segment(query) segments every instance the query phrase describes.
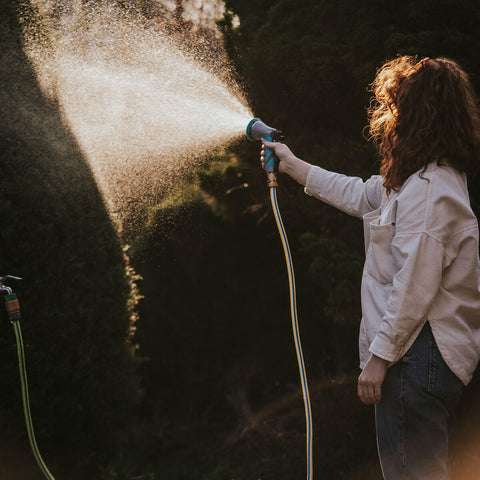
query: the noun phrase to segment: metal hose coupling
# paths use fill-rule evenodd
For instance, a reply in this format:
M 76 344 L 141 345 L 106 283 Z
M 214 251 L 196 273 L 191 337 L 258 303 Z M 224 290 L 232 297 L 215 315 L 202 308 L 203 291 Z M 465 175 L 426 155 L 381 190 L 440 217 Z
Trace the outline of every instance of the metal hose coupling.
M 278 187 L 277 176 L 276 172 L 267 172 L 267 185 L 269 188 L 272 187 Z

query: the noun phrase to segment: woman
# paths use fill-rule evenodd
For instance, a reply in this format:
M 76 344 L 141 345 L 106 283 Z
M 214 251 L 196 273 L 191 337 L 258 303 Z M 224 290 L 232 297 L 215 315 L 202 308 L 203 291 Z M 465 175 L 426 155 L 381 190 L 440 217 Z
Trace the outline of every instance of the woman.
M 285 144 L 264 142 L 264 146 L 273 149 L 280 160 L 279 169 L 304 185 L 306 193 L 364 220 L 366 256 L 361 289 L 362 317 L 359 342 L 361 375 L 358 380 L 358 395 L 363 403 L 375 406 L 378 450 L 384 479 L 439 480 L 448 479 L 448 425 L 452 407 L 459 398 L 463 385 L 469 384 L 480 356 L 480 291 L 478 245 L 478 222 L 470 206 L 465 174 L 475 173 L 480 159 L 480 122 L 477 101 L 467 75 L 454 61 L 445 58 L 425 59 L 417 63 L 413 57 L 404 56 L 388 62 L 379 69 L 373 84 L 375 99 L 369 111 L 370 134 L 377 146 L 381 159 L 380 174 L 366 181 L 327 171 L 297 158 Z

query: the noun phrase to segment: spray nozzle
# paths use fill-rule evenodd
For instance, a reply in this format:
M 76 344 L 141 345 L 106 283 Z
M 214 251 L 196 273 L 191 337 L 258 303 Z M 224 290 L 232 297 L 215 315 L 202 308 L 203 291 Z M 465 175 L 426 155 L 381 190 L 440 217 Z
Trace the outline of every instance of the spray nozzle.
M 280 141 L 284 139 L 282 132 L 271 127 L 267 125 L 258 118 L 254 118 L 248 123 L 246 130 L 246 135 L 249 140 L 260 140 L 262 137 L 269 141 Z
M 248 123 L 246 130 L 246 136 L 250 141 L 264 139 L 271 142 L 277 142 L 281 141 L 285 138 L 281 131 L 275 129 L 267 125 L 258 118 L 254 118 Z M 264 167 L 268 177 L 268 186 L 277 186 L 275 173 L 278 171 L 278 166 L 279 160 L 272 149 L 266 148 L 265 151 L 265 163 Z

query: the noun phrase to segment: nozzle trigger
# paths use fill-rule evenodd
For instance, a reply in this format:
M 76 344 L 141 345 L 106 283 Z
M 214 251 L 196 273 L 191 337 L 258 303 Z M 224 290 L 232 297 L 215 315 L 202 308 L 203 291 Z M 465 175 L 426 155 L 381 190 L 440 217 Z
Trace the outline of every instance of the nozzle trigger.
M 267 148 L 265 150 L 265 168 L 266 173 L 271 172 L 278 173 L 279 160 L 273 149 Z M 278 142 L 284 139 L 283 135 L 279 130 L 275 130 L 270 134 L 264 135 L 261 137 L 270 142 Z
M 275 153 L 273 149 L 265 147 L 265 153 L 264 168 L 266 172 L 278 172 L 278 168 L 279 160 Z M 266 135 L 265 137 L 261 137 L 270 142 L 273 141 L 270 135 Z

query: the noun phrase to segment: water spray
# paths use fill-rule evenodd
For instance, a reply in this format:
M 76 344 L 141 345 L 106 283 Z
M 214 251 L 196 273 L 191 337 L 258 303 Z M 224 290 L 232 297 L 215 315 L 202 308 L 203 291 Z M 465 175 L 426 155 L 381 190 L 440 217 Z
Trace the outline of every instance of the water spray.
M 292 325 L 295 346 L 300 375 L 305 410 L 306 424 L 306 445 L 307 467 L 307 480 L 312 480 L 313 476 L 313 444 L 312 417 L 308 384 L 299 331 L 296 301 L 296 289 L 293 264 L 287 237 L 281 216 L 276 196 L 277 178 L 279 160 L 274 151 L 269 148 L 265 148 L 265 153 L 264 168 L 267 174 L 267 184 L 269 188 L 272 207 L 284 251 L 287 268 L 289 283 L 290 304 Z M 262 122 L 259 118 L 254 118 L 248 124 L 246 130 L 246 135 L 249 140 L 257 140 L 264 139 L 271 142 L 278 142 L 284 139 L 282 132 L 271 127 Z
M 0 294 L 4 296 L 5 305 L 8 316 L 15 333 L 17 348 L 17 353 L 21 386 L 24 414 L 28 436 L 31 448 L 37 463 L 44 476 L 48 480 L 55 480 L 45 463 L 40 453 L 36 440 L 31 416 L 28 385 L 23 342 L 20 324 L 21 314 L 19 300 L 11 287 L 6 285 L 8 282 L 18 282 L 22 278 L 10 275 L 0 276 Z
M 208 54 L 204 50 L 216 35 L 213 24 L 210 34 L 198 34 L 198 49 L 193 51 L 183 43 L 183 34 L 171 34 L 161 26 L 170 24 L 170 17 L 158 16 L 164 23 L 146 19 L 133 5 L 142 2 L 89 2 L 66 0 L 47 1 L 29 0 L 34 6 L 22 19 L 25 52 L 32 66 L 43 94 L 56 104 L 66 127 L 71 133 L 89 166 L 109 209 L 120 222 L 139 215 L 138 208 L 158 203 L 186 172 L 203 165 L 213 150 L 228 147 L 242 136 L 246 124 L 252 115 L 239 87 L 232 79 L 223 53 L 213 48 Z M 190 6 L 189 15 L 206 9 Z M 159 9 L 168 10 L 160 4 L 176 2 L 150 2 L 152 6 L 157 3 Z M 194 2 L 180 2 L 183 6 Z M 52 134 L 52 143 L 57 138 Z

